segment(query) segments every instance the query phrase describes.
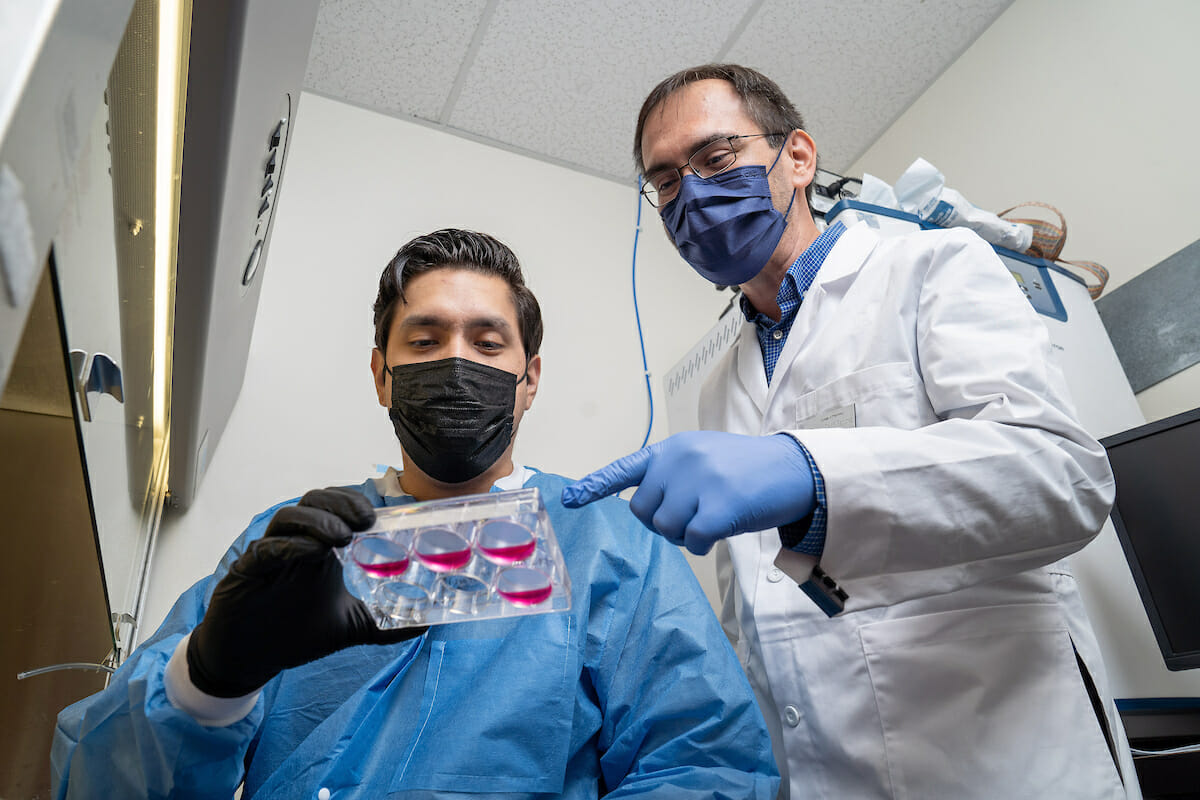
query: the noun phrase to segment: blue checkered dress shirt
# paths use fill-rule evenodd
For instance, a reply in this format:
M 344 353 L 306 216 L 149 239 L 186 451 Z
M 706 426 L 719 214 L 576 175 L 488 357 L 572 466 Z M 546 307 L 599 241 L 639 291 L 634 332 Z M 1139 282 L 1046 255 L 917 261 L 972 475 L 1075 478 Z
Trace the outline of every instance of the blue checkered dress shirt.
M 776 298 L 781 314 L 778 322 L 755 310 L 743 295 L 740 301 L 741 309 L 747 320 L 755 324 L 767 378 L 769 384 L 795 318 L 803 299 L 832 248 L 845 230 L 845 226 L 839 221 L 826 229 L 793 263 L 785 276 Z M 815 487 L 816 504 L 807 533 L 792 549 L 799 552 L 820 557 L 823 552 L 827 522 L 827 512 L 824 480 L 809 451 L 801 443 L 800 447 L 812 471 Z

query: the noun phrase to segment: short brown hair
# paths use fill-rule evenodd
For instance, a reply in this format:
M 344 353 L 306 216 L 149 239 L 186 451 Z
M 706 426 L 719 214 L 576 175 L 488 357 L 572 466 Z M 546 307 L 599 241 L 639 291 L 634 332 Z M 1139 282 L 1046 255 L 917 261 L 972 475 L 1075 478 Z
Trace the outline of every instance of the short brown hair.
M 753 69 L 735 64 L 707 64 L 682 70 L 661 81 L 646 98 L 639 113 L 636 127 L 633 150 L 635 166 L 639 174 L 643 174 L 645 169 L 642 150 L 642 136 L 646 122 L 651 112 L 669 96 L 688 85 L 703 80 L 716 79 L 728 81 L 741 99 L 747 113 L 764 132 L 788 132 L 805 128 L 802 116 L 775 82 Z M 780 148 L 784 141 L 784 136 L 766 137 L 772 147 Z M 811 207 L 812 182 L 806 188 L 806 197 Z
M 404 289 L 413 277 L 441 268 L 456 268 L 498 276 L 506 281 L 513 301 L 526 358 L 530 358 L 539 352 L 543 331 L 543 324 L 539 305 L 531 290 L 526 286 L 518 259 L 511 249 L 497 239 L 486 234 L 460 229 L 443 229 L 415 238 L 402 246 L 381 274 L 378 293 L 374 305 L 375 345 L 386 354 L 388 335 L 397 304 L 405 302 Z

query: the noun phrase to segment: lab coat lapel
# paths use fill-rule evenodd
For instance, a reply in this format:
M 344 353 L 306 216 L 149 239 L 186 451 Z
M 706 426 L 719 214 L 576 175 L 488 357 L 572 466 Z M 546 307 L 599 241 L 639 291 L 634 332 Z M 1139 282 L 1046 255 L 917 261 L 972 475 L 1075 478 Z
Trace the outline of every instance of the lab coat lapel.
M 809 340 L 818 329 L 824 313 L 835 313 L 842 279 L 857 272 L 879 241 L 878 237 L 866 224 L 852 224 L 840 237 L 818 272 L 798 311 L 773 374 L 764 404 L 759 407 L 764 413 L 764 428 L 771 425 L 766 409 L 771 408 L 781 391 L 785 400 L 794 400 L 802 377 L 792 375 L 793 369 L 802 369 L 803 349 L 810 347 L 821 347 L 819 340 L 810 344 Z M 760 356 L 760 374 L 764 374 Z M 762 433 L 772 432 L 764 429 Z
M 760 419 L 765 412 L 767 406 L 768 390 L 761 348 L 757 336 L 755 323 L 748 321 L 743 324 L 737 345 L 737 367 L 738 377 L 747 394 L 754 403 Z

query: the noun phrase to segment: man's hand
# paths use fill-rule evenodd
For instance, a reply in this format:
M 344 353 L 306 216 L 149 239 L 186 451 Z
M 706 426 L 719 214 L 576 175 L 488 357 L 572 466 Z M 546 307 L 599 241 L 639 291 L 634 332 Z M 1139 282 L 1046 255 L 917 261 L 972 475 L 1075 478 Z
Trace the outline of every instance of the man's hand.
M 239 697 L 258 689 L 283 669 L 298 666 L 352 645 L 393 643 L 421 635 L 427 628 L 408 628 L 392 631 L 379 631 L 365 605 L 345 589 L 340 562 L 332 550 L 350 543 L 353 532 L 364 530 L 374 522 L 374 509 L 363 495 L 348 488 L 311 490 L 295 505 L 278 510 L 261 539 L 252 543 L 217 586 L 205 616 L 192 633 L 186 652 L 191 682 L 203 692 L 219 697 Z
M 798 443 L 786 433 L 762 437 L 703 431 L 678 434 L 617 460 L 563 489 L 562 503 L 572 509 L 635 485 L 640 486 L 629 503 L 632 511 L 644 525 L 697 555 L 707 553 L 717 540 L 748 531 L 762 530 L 801 520 L 814 510 L 816 489 L 808 462 Z

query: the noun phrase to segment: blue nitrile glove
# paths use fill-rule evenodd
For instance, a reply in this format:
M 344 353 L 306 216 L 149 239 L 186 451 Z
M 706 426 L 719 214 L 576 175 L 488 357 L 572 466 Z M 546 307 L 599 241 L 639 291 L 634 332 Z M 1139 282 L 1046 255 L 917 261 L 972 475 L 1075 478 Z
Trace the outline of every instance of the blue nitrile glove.
M 799 444 L 790 435 L 782 434 L 761 437 L 706 431 L 680 433 L 624 457 L 588 475 L 563 489 L 562 502 L 567 508 L 576 508 L 632 486 L 640 485 L 629 504 L 632 511 L 644 525 L 699 556 L 708 552 L 717 540 L 748 531 L 763 530 L 801 520 L 813 511 L 815 503 L 814 481 L 808 462 Z

